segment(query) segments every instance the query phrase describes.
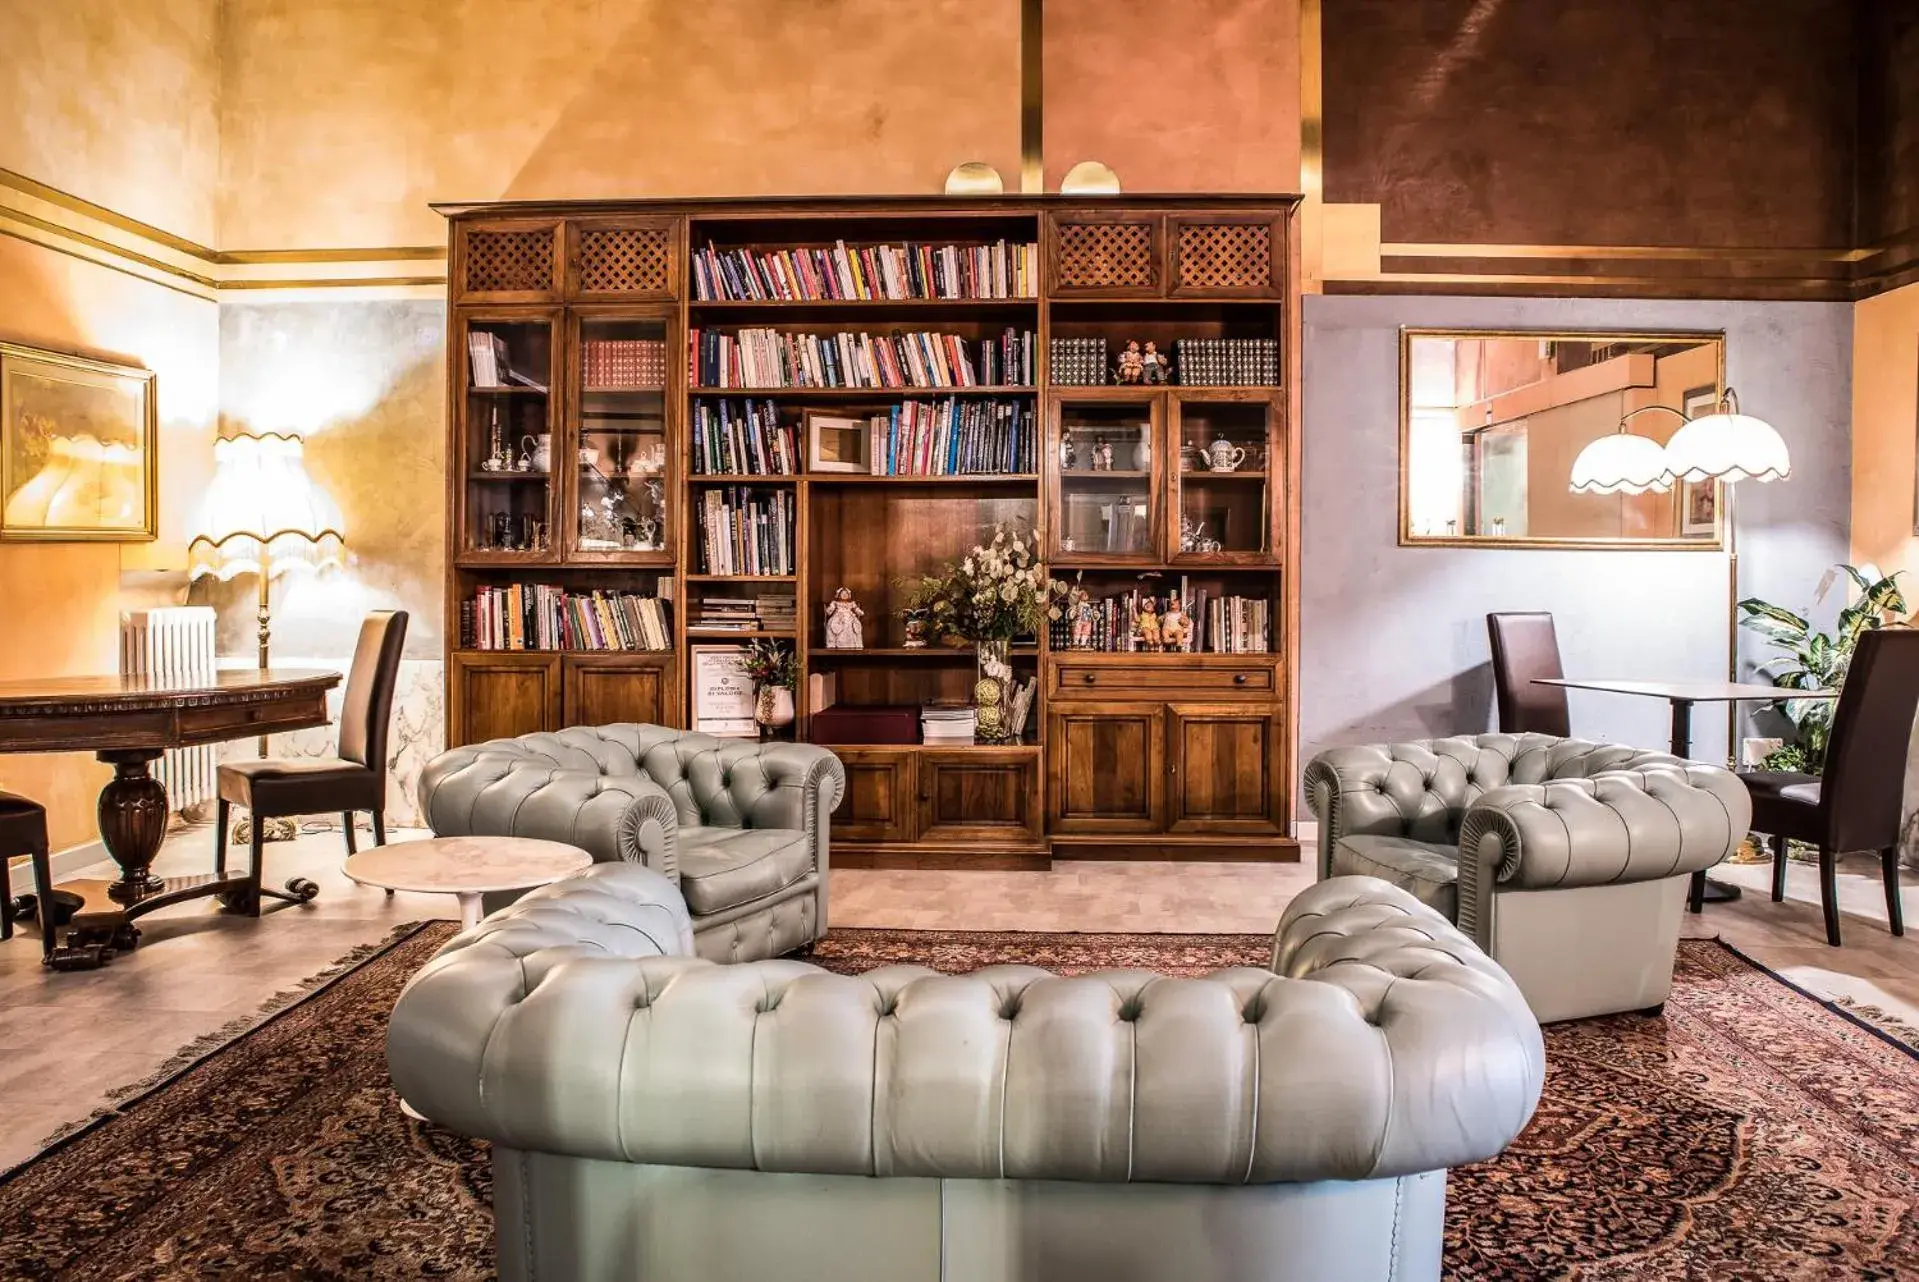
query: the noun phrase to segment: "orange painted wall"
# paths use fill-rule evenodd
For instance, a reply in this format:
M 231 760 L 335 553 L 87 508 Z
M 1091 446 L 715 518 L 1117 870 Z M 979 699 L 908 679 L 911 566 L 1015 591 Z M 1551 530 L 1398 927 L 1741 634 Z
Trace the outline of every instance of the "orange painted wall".
M 0 28 L 5 50 L 0 63 L 0 166 L 202 244 L 212 244 L 219 144 L 217 112 L 219 0 L 0 0 Z
M 0 237 L 0 339 L 103 357 L 156 370 L 161 441 L 160 558 L 168 548 L 183 548 L 194 501 L 210 469 L 210 443 L 217 414 L 218 318 L 213 304 L 18 240 Z M 9 614 L 0 645 L 0 680 L 114 671 L 116 666 L 123 558 L 149 565 L 157 550 L 149 545 L 0 543 L 0 596 Z M 95 839 L 94 799 L 105 772 L 86 756 L 0 756 L 0 786 L 48 804 L 55 849 Z
M 1855 563 L 1871 561 L 1887 572 L 1904 568 L 1912 577 L 1905 585 L 1909 597 L 1919 601 L 1919 538 L 1915 538 L 1915 485 L 1919 480 L 1919 313 L 1919 283 L 1855 304 L 1853 342 L 1853 427 L 1852 556 Z

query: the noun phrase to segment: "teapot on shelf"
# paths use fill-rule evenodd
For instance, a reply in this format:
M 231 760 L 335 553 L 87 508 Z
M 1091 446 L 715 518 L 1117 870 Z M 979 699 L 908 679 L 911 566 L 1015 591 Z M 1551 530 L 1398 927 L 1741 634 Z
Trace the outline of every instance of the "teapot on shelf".
M 1222 437 L 1216 439 L 1202 451 L 1202 456 L 1209 470 L 1220 472 L 1233 472 L 1247 459 L 1247 451 Z

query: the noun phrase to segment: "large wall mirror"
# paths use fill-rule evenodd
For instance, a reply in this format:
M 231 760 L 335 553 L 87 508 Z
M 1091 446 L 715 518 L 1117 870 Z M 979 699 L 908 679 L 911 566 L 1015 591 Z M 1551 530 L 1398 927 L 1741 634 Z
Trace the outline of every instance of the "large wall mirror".
M 1637 414 L 1628 426 L 1632 432 L 1664 444 L 1687 417 L 1711 413 L 1724 383 L 1724 335 L 1696 333 L 1580 333 L 1407 330 L 1402 330 L 1400 499 L 1402 545 L 1714 549 L 1722 546 L 1718 483 L 1676 484 L 1670 490 L 1611 494 L 1575 493 L 1570 486 L 1574 461 L 1597 437 L 1618 431 L 1628 413 L 1658 405 L 1678 413 Z

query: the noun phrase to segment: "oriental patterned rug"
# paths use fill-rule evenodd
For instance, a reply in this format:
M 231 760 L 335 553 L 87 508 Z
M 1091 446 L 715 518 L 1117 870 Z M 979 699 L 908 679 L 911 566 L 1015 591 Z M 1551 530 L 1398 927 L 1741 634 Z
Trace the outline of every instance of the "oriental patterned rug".
M 1617 1017 L 1550 1028 L 1546 1093 L 1530 1128 L 1500 1159 L 1453 1172 L 1447 1206 L 1446 1276 L 1469 1279 L 1919 1279 L 1919 1055 L 1884 1032 L 1803 993 L 1712 941 L 1685 941 L 1665 1018 Z M 221 1276 L 344 1279 L 492 1277 L 490 1183 L 485 1146 L 405 1119 L 385 1077 L 384 1019 L 404 981 L 455 929 L 436 922 L 414 930 L 256 1027 L 182 1067 L 0 1180 L 0 1272 L 11 1278 L 113 1279 Z M 816 952 L 820 964 L 847 973 L 907 959 L 954 971 L 1014 960 L 1070 972 L 1124 965 L 1187 974 L 1267 960 L 1265 936 L 998 934 L 837 930 Z

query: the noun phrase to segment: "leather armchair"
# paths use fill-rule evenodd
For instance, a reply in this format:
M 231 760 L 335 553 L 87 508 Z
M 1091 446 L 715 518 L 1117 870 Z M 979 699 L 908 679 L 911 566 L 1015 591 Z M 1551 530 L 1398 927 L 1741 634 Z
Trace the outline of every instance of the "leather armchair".
M 698 955 L 728 962 L 775 956 L 807 946 L 827 932 L 829 817 L 844 789 L 844 770 L 834 754 L 813 745 L 730 740 L 653 725 L 625 724 L 575 728 L 477 744 L 448 751 L 427 765 L 420 782 L 421 811 L 438 836 L 509 835 L 558 840 L 587 850 L 597 861 L 638 863 L 657 872 L 682 895 L 694 925 Z M 512 895 L 488 897 L 489 912 L 512 901 Z
M 675 954 L 673 887 L 646 869 L 618 864 L 534 893 L 455 940 L 408 984 L 389 1022 L 389 1070 L 402 1097 L 437 1124 L 492 1141 L 501 1278 L 599 1279 L 1057 1280 L 1438 1279 L 1447 1167 L 1497 1155 L 1531 1118 L 1544 1077 L 1542 1036 L 1516 987 L 1476 946 L 1410 895 L 1370 878 L 1337 878 L 1298 896 L 1279 924 L 1272 972 L 1244 967 L 1193 980 L 1125 970 L 1065 979 L 1028 966 L 1000 966 L 953 978 L 908 965 L 841 977 L 792 960 L 721 966 Z
M 1309 763 L 1305 777 L 1309 803 L 1318 820 L 1319 876 L 1374 875 L 1401 886 L 1454 922 L 1507 969 L 1542 1022 L 1661 1007 L 1669 992 L 1687 878 L 1723 859 L 1744 836 L 1751 818 L 1751 801 L 1743 783 L 1732 772 L 1659 753 L 1538 734 L 1492 734 L 1328 750 Z

